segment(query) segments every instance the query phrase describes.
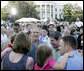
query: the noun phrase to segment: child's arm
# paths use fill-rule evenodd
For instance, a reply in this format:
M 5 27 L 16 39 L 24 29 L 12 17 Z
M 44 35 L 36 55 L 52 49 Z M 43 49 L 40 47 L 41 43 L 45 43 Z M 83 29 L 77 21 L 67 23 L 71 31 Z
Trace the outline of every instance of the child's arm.
M 54 69 L 59 70 L 63 70 L 65 67 L 69 56 L 73 56 L 74 55 L 70 53 L 66 53 L 65 55 L 64 53 L 64 56 L 62 60 L 61 59 L 60 63 L 58 63 L 56 62 L 54 66 Z

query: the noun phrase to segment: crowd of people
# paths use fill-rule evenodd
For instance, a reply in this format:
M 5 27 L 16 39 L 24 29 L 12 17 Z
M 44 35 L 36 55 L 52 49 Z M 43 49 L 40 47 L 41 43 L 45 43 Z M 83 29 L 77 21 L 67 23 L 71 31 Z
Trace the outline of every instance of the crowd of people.
M 70 23 L 65 21 L 61 22 L 60 22 L 55 19 L 49 19 L 45 22 L 37 23 L 29 23 L 25 24 L 23 23 L 21 24 L 17 22 L 15 22 L 9 26 L 10 25 L 2 25 L 1 28 L 1 70 L 83 70 L 83 21 L 82 23 L 78 17 L 75 22 Z M 7 28 L 8 27 L 10 28 Z

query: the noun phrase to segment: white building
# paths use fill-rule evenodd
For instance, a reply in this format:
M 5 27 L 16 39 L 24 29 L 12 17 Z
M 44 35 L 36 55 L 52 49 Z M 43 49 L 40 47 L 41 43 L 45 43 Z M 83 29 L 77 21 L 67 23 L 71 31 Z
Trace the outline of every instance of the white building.
M 35 3 L 37 12 L 39 13 L 40 19 L 40 20 L 49 18 L 49 19 L 53 18 L 54 19 L 59 19 L 63 18 L 62 13 L 63 5 L 61 4 L 57 4 L 56 1 L 36 1 Z

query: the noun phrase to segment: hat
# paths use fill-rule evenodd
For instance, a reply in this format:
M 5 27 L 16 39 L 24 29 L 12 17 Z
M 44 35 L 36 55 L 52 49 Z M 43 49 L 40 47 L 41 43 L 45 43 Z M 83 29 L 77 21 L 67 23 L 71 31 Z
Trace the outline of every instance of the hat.
M 78 17 L 76 20 L 80 20 Z

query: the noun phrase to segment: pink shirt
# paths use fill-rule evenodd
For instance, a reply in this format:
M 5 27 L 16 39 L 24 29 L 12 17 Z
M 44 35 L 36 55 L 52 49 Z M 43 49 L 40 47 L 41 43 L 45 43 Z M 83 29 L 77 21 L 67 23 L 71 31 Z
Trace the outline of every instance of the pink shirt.
M 41 69 L 37 64 L 36 62 L 35 66 L 35 70 L 49 70 L 55 66 L 53 65 L 57 62 L 53 59 L 51 57 L 43 66 Z

